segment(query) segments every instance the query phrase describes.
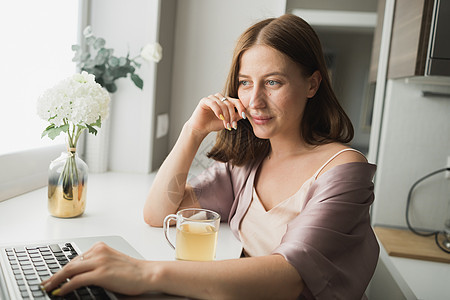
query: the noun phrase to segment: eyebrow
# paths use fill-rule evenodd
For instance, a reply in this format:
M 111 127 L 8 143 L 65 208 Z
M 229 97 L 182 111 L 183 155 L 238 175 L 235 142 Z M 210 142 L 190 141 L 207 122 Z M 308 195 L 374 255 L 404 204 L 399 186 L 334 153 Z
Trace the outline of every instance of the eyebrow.
M 287 77 L 285 73 L 279 72 L 269 72 L 271 73 L 264 74 L 263 77 L 267 77 L 275 75 L 286 77 Z M 238 77 L 242 77 L 247 78 L 251 77 L 251 76 L 239 73 L 238 76 Z

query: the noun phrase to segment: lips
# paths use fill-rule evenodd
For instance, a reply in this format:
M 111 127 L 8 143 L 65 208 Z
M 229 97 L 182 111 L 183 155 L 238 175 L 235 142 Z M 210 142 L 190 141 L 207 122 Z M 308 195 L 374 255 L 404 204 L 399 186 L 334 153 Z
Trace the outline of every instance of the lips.
M 252 121 L 253 119 L 254 124 L 259 125 L 264 125 L 268 123 L 273 118 L 269 116 L 265 116 L 251 115 Z

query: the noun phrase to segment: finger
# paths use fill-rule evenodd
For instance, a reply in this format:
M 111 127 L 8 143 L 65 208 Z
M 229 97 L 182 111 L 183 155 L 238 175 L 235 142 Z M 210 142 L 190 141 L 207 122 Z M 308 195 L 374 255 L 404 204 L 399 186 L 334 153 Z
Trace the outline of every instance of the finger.
M 69 281 L 65 283 L 61 286 L 59 290 L 59 291 L 55 293 L 59 296 L 63 296 L 72 291 L 84 286 L 93 285 L 98 285 L 100 284 L 96 281 L 102 277 L 100 276 L 94 272 L 87 272 L 85 273 L 79 274 L 75 276 Z
M 86 255 L 87 252 L 84 253 L 80 255 L 77 255 L 76 257 L 71 260 L 71 262 L 79 262 L 87 259 L 88 257 Z
M 245 116 L 245 109 L 242 103 L 239 99 L 228 97 L 227 98 L 226 102 L 229 109 L 230 116 L 231 116 L 230 120 L 233 129 L 237 129 L 237 121 L 244 118 Z
M 221 101 L 223 100 L 221 99 L 225 97 L 219 93 L 214 94 L 216 95 L 212 95 L 211 99 L 215 101 L 217 103 L 221 110 L 221 114 L 223 117 L 224 118 L 220 117 L 220 119 L 224 122 L 225 126 L 230 120 L 230 116 L 231 118 L 229 111 L 226 101 Z
M 227 106 L 220 101 L 216 95 L 211 95 L 206 98 L 205 103 L 206 104 L 211 108 L 216 116 L 216 117 L 222 121 L 224 128 L 226 128 L 230 118 Z
M 77 274 L 83 273 L 93 269 L 93 263 L 91 262 L 79 259 L 78 260 L 74 260 L 69 263 L 47 280 L 43 285 L 46 291 L 51 291 L 56 288 L 62 283 L 66 282 L 66 280 L 71 278 Z
M 77 274 L 83 273 L 91 270 L 95 268 L 95 260 L 90 259 L 88 260 L 89 257 L 93 257 L 99 255 L 99 253 L 113 250 L 105 244 L 101 242 L 97 242 L 88 250 L 81 255 L 78 256 L 73 259 L 59 271 L 46 281 L 40 284 L 44 287 L 46 291 L 50 291 L 54 289 L 64 282 L 71 278 Z
M 236 108 L 238 112 L 239 117 L 239 121 L 241 119 L 246 119 L 246 110 L 240 99 L 234 98 L 227 98 L 231 101 L 232 101 Z
M 225 128 L 229 130 L 232 128 L 236 129 L 237 127 L 237 120 L 235 114 L 235 107 L 233 103 L 226 97 L 219 93 L 218 92 L 215 96 L 220 99 L 222 109 L 224 113 L 225 118 L 224 123 Z
M 222 105 L 226 107 L 229 118 L 229 119 L 224 120 L 226 121 L 226 128 L 230 130 L 231 130 L 230 125 L 233 129 L 237 129 L 237 121 L 241 119 L 239 112 L 239 110 L 243 109 L 243 105 L 240 103 L 239 99 L 229 98 L 231 97 L 226 97 L 219 93 L 215 97 L 219 97 L 222 103 Z

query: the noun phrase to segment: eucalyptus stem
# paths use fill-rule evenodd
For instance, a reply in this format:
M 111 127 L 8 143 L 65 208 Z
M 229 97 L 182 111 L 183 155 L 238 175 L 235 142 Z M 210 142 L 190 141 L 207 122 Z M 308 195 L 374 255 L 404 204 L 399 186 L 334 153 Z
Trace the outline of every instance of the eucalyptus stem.
M 74 188 L 79 188 L 79 177 L 78 170 L 76 162 L 76 156 L 75 152 L 69 151 L 68 156 L 65 163 L 62 171 L 60 175 L 60 183 L 62 180 L 62 184 L 64 195 L 67 200 L 73 200 L 74 194 L 73 192 Z
M 79 177 L 78 170 L 76 162 L 76 152 L 71 149 L 76 149 L 77 142 L 82 130 L 75 125 L 72 124 L 72 128 L 70 128 L 70 124 L 65 118 L 63 121 L 65 125 L 69 123 L 69 127 L 67 131 L 68 139 L 68 145 L 70 149 L 68 151 L 68 156 L 63 168 L 62 172 L 60 175 L 60 181 L 62 181 L 62 185 L 65 198 L 68 200 L 73 200 L 74 195 L 73 191 L 74 187 L 78 189 L 79 181 Z

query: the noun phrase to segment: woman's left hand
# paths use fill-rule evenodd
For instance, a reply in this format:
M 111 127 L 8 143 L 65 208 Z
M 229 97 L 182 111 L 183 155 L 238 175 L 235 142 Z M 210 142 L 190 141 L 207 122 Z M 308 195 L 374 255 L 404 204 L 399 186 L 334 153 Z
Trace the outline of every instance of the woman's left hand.
M 42 283 L 46 291 L 53 295 L 64 295 L 80 287 L 92 285 L 103 287 L 110 291 L 130 295 L 138 295 L 147 292 L 149 288 L 148 282 L 146 285 L 146 267 L 149 262 L 135 259 L 113 249 L 103 243 L 97 243 L 92 248 L 81 255 L 75 258 L 50 278 Z

